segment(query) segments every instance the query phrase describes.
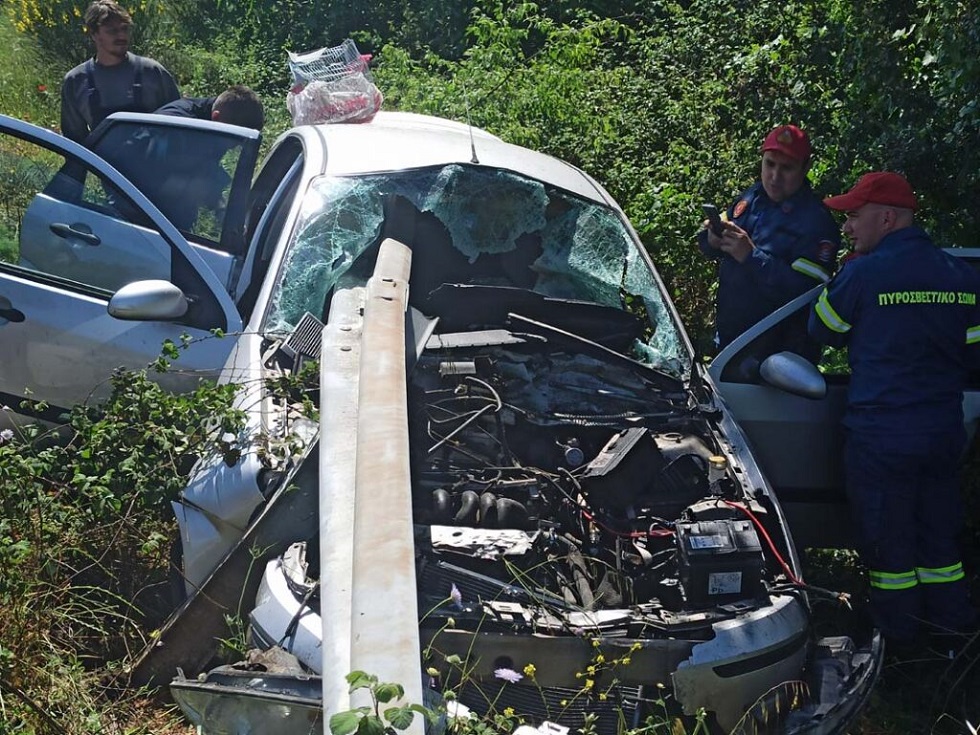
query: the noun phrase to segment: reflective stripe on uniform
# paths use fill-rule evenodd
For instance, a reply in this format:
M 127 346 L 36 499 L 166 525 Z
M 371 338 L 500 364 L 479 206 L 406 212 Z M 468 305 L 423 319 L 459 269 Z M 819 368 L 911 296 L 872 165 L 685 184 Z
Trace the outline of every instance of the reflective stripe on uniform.
M 884 572 L 873 570 L 869 570 L 869 578 L 871 586 L 883 590 L 902 590 L 917 586 L 918 582 L 918 578 L 915 570 L 910 570 L 906 572 L 894 573 Z
M 851 329 L 851 325 L 842 319 L 833 308 L 830 304 L 827 298 L 827 289 L 824 289 L 817 301 L 815 309 L 817 315 L 827 328 L 835 332 L 842 333 L 846 333 Z
M 917 567 L 915 571 L 919 581 L 924 584 L 945 583 L 959 581 L 965 577 L 962 563 L 958 562 L 956 564 L 941 568 L 925 568 Z
M 980 342 L 980 325 L 975 325 L 967 329 L 966 336 L 966 344 L 974 344 Z
M 810 260 L 800 257 L 792 263 L 792 269 L 803 274 L 825 283 L 829 280 L 829 275 L 824 268 Z

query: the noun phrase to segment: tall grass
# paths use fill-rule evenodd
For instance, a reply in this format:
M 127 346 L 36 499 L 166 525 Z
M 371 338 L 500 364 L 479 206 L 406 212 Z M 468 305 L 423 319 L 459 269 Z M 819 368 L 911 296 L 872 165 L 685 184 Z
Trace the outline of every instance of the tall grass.
M 15 32 L 7 12 L 0 12 L 0 112 L 42 126 L 57 129 L 60 116 L 60 81 L 66 69 L 58 69 L 43 60 L 33 41 Z

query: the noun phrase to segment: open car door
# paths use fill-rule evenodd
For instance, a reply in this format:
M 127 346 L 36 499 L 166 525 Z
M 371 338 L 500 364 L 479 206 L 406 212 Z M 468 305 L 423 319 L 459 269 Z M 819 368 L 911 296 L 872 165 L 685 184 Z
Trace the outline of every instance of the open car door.
M 841 422 L 846 405 L 847 375 L 826 376 L 826 394 L 818 398 L 795 394 L 767 383 L 761 376 L 761 365 L 767 356 L 765 346 L 769 343 L 768 332 L 782 329 L 784 321 L 802 318 L 801 313 L 808 311 L 822 289 L 820 285 L 785 305 L 743 333 L 718 354 L 709 367 L 709 372 L 736 420 L 752 444 L 753 451 L 765 475 L 776 491 L 789 523 L 797 548 L 846 546 L 851 543 L 849 517 L 844 490 L 842 461 L 843 433 Z
M 853 547 L 851 521 L 844 488 L 843 457 L 844 434 L 842 421 L 846 407 L 849 376 L 845 350 L 824 351 L 819 372 L 801 359 L 792 368 L 797 374 L 788 381 L 773 379 L 787 373 L 766 363 L 768 335 L 793 319 L 803 320 L 824 287 L 820 285 L 790 302 L 746 331 L 717 355 L 708 371 L 729 408 L 751 443 L 756 458 L 777 493 L 789 523 L 797 547 Z M 980 413 L 980 374 L 973 374 L 964 395 L 964 417 L 968 434 L 972 439 Z M 946 251 L 980 265 L 980 249 L 953 248 Z M 812 390 L 815 382 L 821 383 L 822 391 Z
M 182 235 L 140 191 L 109 164 L 85 148 L 53 132 L 0 115 L 0 193 L 4 203 L 0 215 L 0 402 L 17 411 L 33 412 L 21 404 L 29 398 L 41 416 L 53 418 L 72 405 L 108 392 L 108 378 L 116 367 L 141 368 L 158 357 L 165 339 L 181 345 L 183 334 L 192 340 L 173 370 L 160 378 L 170 388 L 192 387 L 204 373 L 218 374 L 234 341 L 214 338 L 211 331 L 238 332 L 243 325 L 225 285 Z
M 149 114 L 117 113 L 104 120 L 90 135 L 84 144 L 118 170 L 146 196 L 182 234 L 212 268 L 228 290 L 233 286 L 231 280 L 245 255 L 244 226 L 250 186 L 258 157 L 261 134 L 249 128 L 202 120 Z

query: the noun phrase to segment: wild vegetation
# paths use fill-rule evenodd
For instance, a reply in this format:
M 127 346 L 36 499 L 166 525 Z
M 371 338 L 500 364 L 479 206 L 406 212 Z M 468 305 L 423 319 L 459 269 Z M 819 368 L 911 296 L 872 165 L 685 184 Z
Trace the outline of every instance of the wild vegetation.
M 75 407 L 56 430 L 34 425 L 0 431 L 0 600 L 5 614 L 0 619 L 0 732 L 131 732 L 123 718 L 131 717 L 138 702 L 112 684 L 122 665 L 142 649 L 173 606 L 169 566 L 177 528 L 168 504 L 178 491 L 197 453 L 240 425 L 242 414 L 231 407 L 236 387 L 203 384 L 190 395 L 167 395 L 150 376 L 169 369 L 180 348 L 170 343 L 155 364 L 138 373 L 120 371 L 111 377 L 111 397 L 98 405 Z M 112 697 L 130 700 L 123 707 L 106 707 Z
M 795 122 L 809 130 L 817 152 L 810 178 L 820 193 L 843 192 L 863 171 L 885 168 L 905 172 L 921 197 L 921 219 L 942 245 L 976 247 L 980 213 L 980 15 L 976 3 L 957 0 L 754 0 L 631 0 L 524 3 L 499 0 L 404 0 L 374 5 L 333 0 L 133 0 L 136 50 L 157 58 L 173 71 L 185 95 L 212 95 L 233 82 L 253 86 L 267 102 L 267 141 L 288 126 L 286 53 L 333 45 L 350 36 L 373 58 L 372 69 L 388 108 L 432 113 L 470 122 L 505 139 L 568 159 L 594 175 L 624 207 L 657 264 L 697 345 L 707 352 L 715 281 L 713 269 L 692 246 L 703 200 L 725 205 L 756 175 L 761 137 L 774 123 Z M 0 719 L 0 733 L 177 732 L 168 715 L 112 688 L 113 676 L 148 638 L 167 610 L 167 550 L 174 531 L 167 504 L 202 441 L 213 441 L 216 415 L 234 422 L 229 389 L 206 388 L 182 399 L 162 395 L 143 373 L 113 377 L 113 397 L 103 405 L 75 409 L 58 435 L 36 429 L 0 436 Z M 1 0 L 0 10 L 0 111 L 44 126 L 57 127 L 60 78 L 88 53 L 80 19 L 86 0 Z M 864 733 L 964 732 L 963 695 L 979 686 L 976 666 L 927 678 L 894 668 L 859 727 Z M 0 162 L 0 247 L 15 234 L 1 214 L 18 195 L 16 173 Z M 814 575 L 850 572 L 853 559 L 824 556 L 814 559 Z M 977 518 L 979 469 L 975 451 L 967 466 L 970 519 Z M 971 520 L 967 564 L 975 582 L 980 564 L 980 524 Z
M 771 126 L 782 121 L 801 124 L 810 132 L 816 151 L 811 178 L 821 193 L 843 192 L 862 171 L 885 168 L 905 172 L 921 197 L 923 220 L 942 244 L 972 246 L 980 223 L 980 146 L 976 145 L 980 120 L 980 17 L 973 3 L 918 0 L 844 2 L 722 2 L 718 0 L 597 3 L 403 0 L 370 10 L 335 0 L 221 0 L 156 3 L 132 3 L 137 30 L 134 44 L 172 69 L 185 94 L 210 94 L 233 82 L 249 83 L 263 95 L 270 113 L 267 139 L 289 125 L 283 101 L 290 83 L 285 54 L 335 44 L 350 36 L 373 58 L 372 69 L 390 108 L 429 112 L 471 122 L 512 142 L 537 148 L 575 163 L 596 176 L 624 206 L 672 288 L 691 332 L 702 338 L 712 320 L 712 269 L 690 249 L 703 200 L 725 205 L 756 175 L 759 142 Z M 79 15 L 83 0 L 8 0 L 5 5 L 20 59 L 32 59 L 4 70 L 3 107 L 48 125 L 57 123 L 57 87 L 63 70 L 84 58 L 85 48 Z

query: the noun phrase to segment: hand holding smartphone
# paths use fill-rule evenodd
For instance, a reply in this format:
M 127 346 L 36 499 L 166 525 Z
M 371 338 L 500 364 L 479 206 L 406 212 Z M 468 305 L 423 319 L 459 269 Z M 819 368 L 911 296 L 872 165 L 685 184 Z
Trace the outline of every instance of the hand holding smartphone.
M 712 204 L 704 203 L 702 206 L 703 213 L 709 222 L 709 228 L 715 235 L 719 237 L 723 236 L 724 228 L 718 208 Z

